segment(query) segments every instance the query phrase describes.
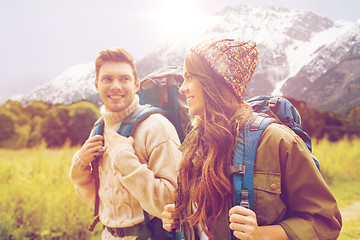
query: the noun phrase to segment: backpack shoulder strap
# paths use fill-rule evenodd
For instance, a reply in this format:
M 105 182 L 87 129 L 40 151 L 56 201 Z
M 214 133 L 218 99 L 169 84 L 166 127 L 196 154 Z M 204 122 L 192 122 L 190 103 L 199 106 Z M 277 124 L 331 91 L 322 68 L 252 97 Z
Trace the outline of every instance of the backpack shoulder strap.
M 159 108 L 148 105 L 141 105 L 136 109 L 124 119 L 119 128 L 118 133 L 126 137 L 132 136 L 138 124 L 144 120 L 152 114 L 159 113 L 165 115 L 164 111 Z M 98 217 L 99 209 L 99 201 L 100 201 L 98 193 L 99 185 L 99 174 L 98 170 L 99 160 L 98 158 L 91 163 L 92 169 L 92 173 L 95 179 L 95 187 L 96 191 L 94 213 L 94 217 L 96 217 L 89 230 L 93 231 L 96 225 L 99 221 L 99 215 Z M 103 135 L 104 127 L 104 119 L 101 117 L 95 122 L 91 136 L 98 135 Z M 146 219 L 146 214 L 145 217 Z
M 124 119 L 120 126 L 118 130 L 118 133 L 123 136 L 128 137 L 133 135 L 135 130 L 139 123 L 140 123 L 147 118 L 152 114 L 159 113 L 165 115 L 164 111 L 158 107 L 154 107 L 150 105 L 141 105 L 136 109 L 128 116 Z
M 99 203 L 100 201 L 98 193 L 99 185 L 99 173 L 98 169 L 99 165 L 99 159 L 97 156 L 95 160 L 91 162 L 91 171 L 95 181 L 95 186 L 96 192 L 95 197 L 94 216 L 95 218 L 93 222 L 89 227 L 89 231 L 93 231 L 96 225 L 100 220 L 98 215 L 99 207 Z M 96 135 L 103 135 L 104 127 L 104 121 L 103 117 L 100 117 L 95 123 L 93 128 L 92 130 L 91 137 L 95 136 Z
M 251 123 L 243 130 L 238 132 L 234 153 L 233 164 L 230 168 L 230 173 L 233 174 L 234 202 L 234 204 L 253 209 L 254 199 L 254 168 L 256 156 L 256 152 L 259 142 L 261 136 L 263 132 L 270 123 L 275 122 L 275 119 L 269 117 L 268 115 L 260 113 L 254 113 Z
M 142 121 L 146 119 L 152 114 L 159 113 L 165 115 L 165 112 L 161 109 L 157 107 L 154 107 L 150 105 L 141 105 L 136 109 L 127 117 L 123 121 L 118 129 L 118 133 L 126 137 L 133 136 L 136 128 Z M 162 239 L 167 236 L 167 232 L 162 228 L 162 222 L 155 222 L 161 219 L 155 218 L 151 220 L 149 215 L 144 209 L 143 211 L 144 215 L 144 219 L 146 226 L 140 231 L 137 239 L 149 239 L 151 236 L 155 239 Z
M 100 117 L 94 124 L 91 136 L 92 137 L 96 135 L 103 135 L 104 127 L 104 121 L 103 117 Z

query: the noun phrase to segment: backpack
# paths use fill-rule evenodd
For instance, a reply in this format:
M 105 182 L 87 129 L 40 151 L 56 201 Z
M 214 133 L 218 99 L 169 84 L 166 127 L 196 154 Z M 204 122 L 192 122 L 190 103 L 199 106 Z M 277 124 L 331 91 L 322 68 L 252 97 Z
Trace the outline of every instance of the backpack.
M 140 104 L 149 104 L 155 107 L 159 107 L 164 111 L 166 116 L 175 127 L 179 136 L 181 142 L 183 141 L 187 133 L 186 128 L 192 117 L 188 113 L 185 95 L 179 93 L 179 89 L 183 81 L 183 66 L 167 66 L 156 70 L 145 77 L 141 80 L 140 87 L 138 94 L 140 98 Z
M 256 155 L 256 152 L 261 135 L 268 125 L 273 122 L 279 122 L 291 128 L 305 143 L 309 150 L 318 169 L 320 170 L 320 163 L 312 153 L 311 139 L 307 133 L 302 130 L 300 115 L 292 103 L 285 98 L 281 97 L 267 96 L 257 96 L 246 101 L 253 107 L 254 115 L 251 123 L 242 131 L 238 133 L 234 154 L 233 165 L 229 167 L 230 173 L 233 174 L 234 196 L 234 204 L 253 209 L 254 199 L 254 186 L 253 182 L 254 178 L 254 167 Z
M 187 111 L 186 102 L 186 98 L 178 93 L 179 88 L 183 80 L 182 76 L 183 70 L 181 66 L 170 66 L 168 67 L 162 68 L 148 75 L 140 81 L 140 87 L 138 93 L 141 105 L 124 119 L 119 128 L 118 133 L 126 137 L 132 136 L 138 124 L 140 123 L 152 114 L 159 113 L 168 118 L 171 123 L 175 126 L 181 142 L 184 140 L 186 133 L 186 127 L 191 118 Z M 162 227 L 162 221 L 158 218 L 154 218 L 150 221 L 148 213 L 144 210 L 144 217 L 147 227 L 138 235 L 142 239 L 148 239 L 150 236 L 154 239 L 169 239 L 171 236 Z M 99 205 L 99 197 L 98 193 L 99 185 L 98 167 L 99 163 L 99 157 L 91 163 L 92 167 L 92 172 L 95 179 L 96 196 L 95 201 L 94 215 L 95 219 L 89 230 L 92 231 L 100 220 L 98 215 Z M 93 135 L 103 135 L 104 121 L 102 117 L 95 122 L 93 129 Z M 171 233 L 176 235 L 177 240 L 182 235 L 178 233 Z

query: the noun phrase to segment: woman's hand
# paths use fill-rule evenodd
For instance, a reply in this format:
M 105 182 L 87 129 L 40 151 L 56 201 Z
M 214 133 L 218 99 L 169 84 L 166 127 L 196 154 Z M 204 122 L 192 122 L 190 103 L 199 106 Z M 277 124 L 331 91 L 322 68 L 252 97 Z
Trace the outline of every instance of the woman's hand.
M 247 240 L 264 239 L 262 238 L 261 237 L 261 230 L 257 223 L 256 214 L 252 210 L 239 206 L 233 206 L 229 211 L 230 229 L 234 231 L 234 236 L 242 240 Z
M 229 228 L 234 231 L 234 236 L 242 240 L 272 240 L 270 239 L 279 240 L 289 240 L 287 235 L 283 228 L 279 225 L 258 226 L 255 212 L 249 209 L 239 206 L 233 206 L 229 211 L 230 223 Z
M 175 204 L 169 204 L 164 207 L 164 211 L 162 213 L 163 228 L 167 231 L 169 232 L 173 230 L 173 229 L 180 230 L 180 228 L 179 217 L 175 215 Z

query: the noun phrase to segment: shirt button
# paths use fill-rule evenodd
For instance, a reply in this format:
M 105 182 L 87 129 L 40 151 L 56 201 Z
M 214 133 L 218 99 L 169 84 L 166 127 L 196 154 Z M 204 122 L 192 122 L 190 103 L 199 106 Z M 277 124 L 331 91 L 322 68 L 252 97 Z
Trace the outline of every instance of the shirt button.
M 277 189 L 277 185 L 274 183 L 273 184 L 272 183 L 270 187 L 272 190 L 276 190 Z

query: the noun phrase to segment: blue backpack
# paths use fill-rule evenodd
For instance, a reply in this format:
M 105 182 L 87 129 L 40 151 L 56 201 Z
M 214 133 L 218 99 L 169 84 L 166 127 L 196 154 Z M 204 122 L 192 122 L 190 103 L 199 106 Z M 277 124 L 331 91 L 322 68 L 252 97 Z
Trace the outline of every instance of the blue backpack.
M 161 109 L 165 112 L 165 115 L 175 127 L 179 136 L 181 142 L 183 141 L 187 133 L 186 128 L 192 117 L 188 114 L 188 110 L 186 102 L 186 97 L 182 94 L 179 93 L 179 89 L 183 81 L 183 66 L 166 66 L 168 67 L 159 68 L 142 79 L 140 83 L 140 88 L 138 94 L 140 98 L 140 104 L 148 104 Z
M 230 171 L 233 175 L 234 193 L 234 204 L 253 209 L 254 199 L 254 186 L 253 182 L 254 178 L 254 167 L 256 155 L 256 152 L 261 135 L 268 125 L 273 122 L 279 122 L 291 128 L 296 134 L 300 136 L 307 146 L 319 171 L 321 169 L 318 161 L 312 153 L 312 148 L 311 139 L 306 132 L 302 130 L 300 115 L 294 106 L 286 99 L 282 97 L 264 96 L 257 96 L 246 101 L 253 107 L 254 115 L 252 123 L 247 126 L 244 131 L 240 131 L 237 140 L 234 152 L 233 166 L 230 166 Z

